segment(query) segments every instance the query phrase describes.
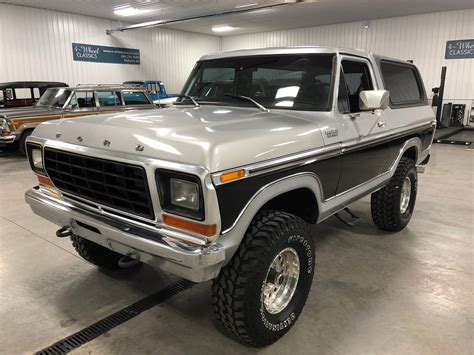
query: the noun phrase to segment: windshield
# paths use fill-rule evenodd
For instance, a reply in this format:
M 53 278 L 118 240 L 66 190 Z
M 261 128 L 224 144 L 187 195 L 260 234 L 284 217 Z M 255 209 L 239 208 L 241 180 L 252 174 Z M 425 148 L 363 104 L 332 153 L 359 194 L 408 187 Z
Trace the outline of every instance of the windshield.
M 72 91 L 66 89 L 60 88 L 48 88 L 40 98 L 36 105 L 38 106 L 57 107 L 62 108 L 69 97 Z
M 186 84 L 182 93 L 192 97 L 200 104 L 213 104 L 247 106 L 255 106 L 251 102 L 239 99 L 236 95 L 246 96 L 251 98 L 267 108 L 273 108 L 297 110 L 325 111 L 330 109 L 331 103 L 333 60 L 334 56 L 330 55 L 300 54 L 296 55 L 262 56 L 237 57 L 227 58 L 198 62 Z M 189 98 L 181 97 L 177 100 L 177 104 L 184 103 L 189 104 Z

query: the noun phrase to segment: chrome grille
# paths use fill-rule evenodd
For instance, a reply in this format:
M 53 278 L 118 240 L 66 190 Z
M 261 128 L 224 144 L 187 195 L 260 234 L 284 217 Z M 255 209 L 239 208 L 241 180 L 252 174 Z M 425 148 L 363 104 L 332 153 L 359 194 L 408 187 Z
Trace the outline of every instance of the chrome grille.
M 45 168 L 54 185 L 60 190 L 96 203 L 102 205 L 150 219 L 154 218 L 153 209 L 145 171 L 142 167 L 124 163 L 71 153 L 49 148 L 45 148 L 44 152 Z

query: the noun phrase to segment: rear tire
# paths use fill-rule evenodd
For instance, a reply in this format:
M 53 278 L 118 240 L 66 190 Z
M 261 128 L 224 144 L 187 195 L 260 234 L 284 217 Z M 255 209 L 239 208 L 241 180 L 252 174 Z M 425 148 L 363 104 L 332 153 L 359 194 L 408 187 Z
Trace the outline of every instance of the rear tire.
M 218 322 L 232 336 L 246 345 L 258 347 L 270 345 L 286 334 L 296 321 L 304 306 L 311 287 L 314 272 L 315 260 L 313 241 L 307 230 L 307 224 L 300 218 L 290 214 L 271 210 L 264 210 L 257 214 L 248 229 L 236 253 L 229 263 L 222 269 L 217 279 L 213 281 L 212 291 L 214 311 Z
M 90 241 L 79 236 L 72 235 L 70 238 L 75 249 L 80 256 L 87 261 L 95 265 L 103 268 L 115 270 L 120 268 L 119 264 L 119 260 L 123 257 L 123 255 L 110 250 L 96 243 Z
M 371 196 L 371 213 L 374 224 L 383 230 L 396 232 L 401 230 L 407 226 L 413 214 L 416 199 L 417 189 L 417 173 L 414 161 L 407 157 L 402 157 L 396 170 L 394 175 L 385 187 L 375 192 Z

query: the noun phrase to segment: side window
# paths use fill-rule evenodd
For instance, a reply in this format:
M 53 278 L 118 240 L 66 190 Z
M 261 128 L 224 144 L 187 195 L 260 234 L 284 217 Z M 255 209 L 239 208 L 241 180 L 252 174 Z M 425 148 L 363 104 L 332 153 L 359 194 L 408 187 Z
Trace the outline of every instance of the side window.
M 33 87 L 33 94 L 35 99 L 38 99 L 41 95 L 39 88 L 35 87 L 34 89 Z
M 7 100 L 13 100 L 13 89 L 8 88 L 8 89 L 5 90 L 6 95 L 5 98 Z
M 120 106 L 121 104 L 119 97 L 116 92 L 112 91 L 97 91 L 97 98 L 99 102 L 99 106 L 104 107 L 111 107 Z
M 366 90 L 372 90 L 373 88 L 372 81 L 370 76 L 370 72 L 368 67 L 365 63 L 356 61 L 352 61 L 344 60 L 342 63 L 342 67 L 344 74 L 344 79 L 346 86 L 348 94 L 350 109 L 350 113 L 360 112 L 359 101 L 359 92 Z
M 349 113 L 351 112 L 350 107 L 347 89 L 346 84 L 344 78 L 344 74 L 341 69 L 340 76 L 338 94 L 338 108 L 341 113 Z
M 150 104 L 149 100 L 143 92 L 138 92 L 124 91 L 123 94 L 124 104 L 127 105 L 146 105 Z
M 71 101 L 70 99 L 68 106 L 69 104 L 73 110 L 74 109 L 78 108 L 78 104 L 77 99 L 75 94 L 74 93 L 71 97 Z
M 77 108 L 94 108 L 97 106 L 95 105 L 94 92 L 92 91 L 76 91 L 75 94 L 77 101 Z
M 29 88 L 16 88 L 15 91 L 16 99 L 31 99 L 31 89 Z
M 383 61 L 381 63 L 381 69 L 386 89 L 390 94 L 390 100 L 393 105 L 415 104 L 421 102 L 423 99 L 423 93 L 417 73 L 414 67 L 408 64 Z

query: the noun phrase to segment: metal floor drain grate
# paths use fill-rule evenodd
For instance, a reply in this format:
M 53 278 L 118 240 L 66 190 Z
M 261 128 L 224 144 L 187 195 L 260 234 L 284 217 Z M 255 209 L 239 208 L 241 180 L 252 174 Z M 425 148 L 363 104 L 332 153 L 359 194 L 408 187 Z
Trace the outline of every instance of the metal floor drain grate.
M 48 347 L 36 352 L 37 355 L 48 355 L 65 354 L 79 347 L 112 329 L 117 326 L 127 321 L 143 312 L 157 305 L 187 289 L 191 288 L 196 283 L 182 279 L 176 283 L 165 288 L 127 307 L 122 309 L 111 315 L 59 341 Z

